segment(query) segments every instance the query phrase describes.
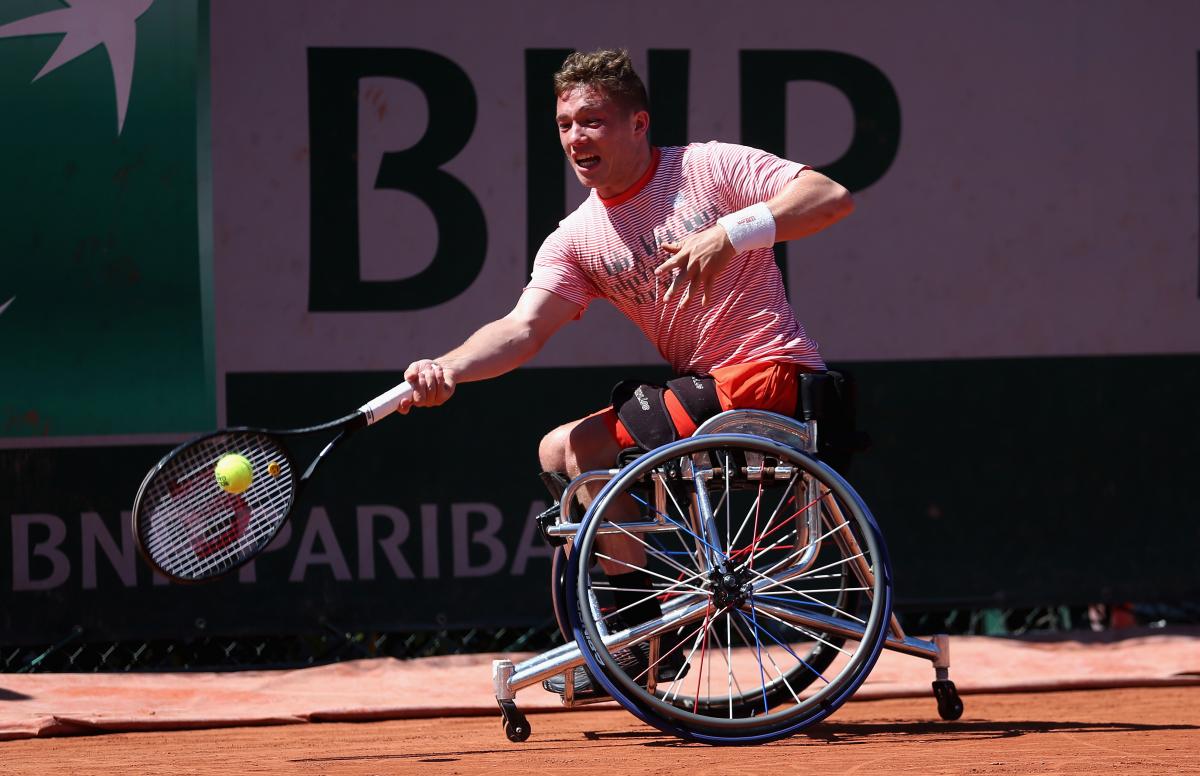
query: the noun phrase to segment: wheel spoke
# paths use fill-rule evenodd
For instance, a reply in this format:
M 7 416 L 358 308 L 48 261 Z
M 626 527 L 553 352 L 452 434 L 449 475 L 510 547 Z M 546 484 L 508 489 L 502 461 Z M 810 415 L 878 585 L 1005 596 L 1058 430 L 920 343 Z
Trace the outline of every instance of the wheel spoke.
M 875 525 L 861 501 L 822 465 L 782 443 L 747 432 L 730 430 L 673 442 L 645 455 L 616 474 L 602 503 L 589 513 L 575 542 L 583 556 L 570 563 L 579 576 L 567 589 L 572 618 L 580 617 L 590 640 L 625 626 L 614 621 L 642 619 L 640 612 L 659 612 L 599 645 L 580 645 L 595 652 L 602 670 L 651 724 L 717 743 L 767 740 L 825 717 L 863 681 L 887 635 L 890 578 Z M 620 507 L 635 503 L 658 528 L 647 532 L 608 516 L 624 516 Z M 610 572 L 641 571 L 638 583 L 606 582 L 593 566 L 600 560 Z M 639 655 L 640 668 L 623 674 L 627 648 Z M 605 543 L 613 538 L 634 552 L 612 552 Z
M 686 574 L 692 571 L 668 556 L 662 553 L 640 537 L 624 528 L 618 523 L 611 523 L 621 533 L 644 547 L 649 554 L 660 559 L 678 571 L 681 571 Z
M 832 604 L 821 600 L 803 591 L 794 589 L 787 584 L 768 577 L 752 569 L 747 569 L 751 574 L 770 583 L 757 590 L 756 594 L 766 590 L 774 590 L 780 587 L 823 606 L 840 615 L 862 624 L 864 621 Z M 862 556 L 860 554 L 829 565 L 841 565 Z
M 763 610 L 764 616 L 790 628 L 797 630 L 816 641 L 837 651 L 846 656 L 852 656 L 852 654 L 841 647 L 824 639 L 817 633 L 804 626 L 794 623 L 788 622 L 780 618 L 769 611 Z
M 799 663 L 803 665 L 811 671 L 818 677 L 829 684 L 829 680 L 824 676 L 822 672 L 816 670 L 806 661 L 798 656 L 787 644 L 778 639 L 766 629 L 762 629 L 763 633 L 787 652 Z M 744 614 L 739 609 L 738 613 L 745 622 L 753 627 L 758 628 L 757 624 L 752 622 L 746 618 Z M 770 615 L 764 611 L 764 615 Z
M 660 511 L 636 494 L 630 493 L 631 497 L 664 518 L 668 522 L 695 538 L 723 559 L 725 559 L 725 553 L 714 547 L 703 538 L 697 534 L 685 525 L 672 519 L 670 516 Z M 679 508 L 678 502 L 672 493 L 672 500 L 675 502 L 677 508 Z M 668 493 L 671 493 L 668 487 Z M 683 511 L 681 508 L 681 515 Z
M 777 675 L 793 698 L 797 704 L 801 703 L 800 697 L 793 688 L 787 677 L 769 651 L 767 651 L 767 657 Z M 750 642 L 744 631 L 740 622 L 735 621 L 735 627 L 744 644 L 750 648 Z
M 636 571 L 642 571 L 671 583 L 672 587 L 667 589 L 670 590 L 678 586 L 686 587 L 692 591 L 703 594 L 708 595 L 708 592 L 701 588 L 683 582 L 679 582 L 656 572 L 617 559 L 606 554 L 597 552 L 596 557 L 600 558 Z

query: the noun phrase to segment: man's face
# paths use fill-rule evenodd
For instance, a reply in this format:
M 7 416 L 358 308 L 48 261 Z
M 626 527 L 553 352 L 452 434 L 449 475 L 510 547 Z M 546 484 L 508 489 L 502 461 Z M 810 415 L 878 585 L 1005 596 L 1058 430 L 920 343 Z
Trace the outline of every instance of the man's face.
M 649 157 L 646 135 L 650 118 L 645 111 L 628 111 L 595 88 L 577 87 L 558 96 L 556 115 L 562 147 L 577 177 L 584 186 L 595 188 L 601 197 L 611 197 L 624 191 L 633 185 L 644 171 Z

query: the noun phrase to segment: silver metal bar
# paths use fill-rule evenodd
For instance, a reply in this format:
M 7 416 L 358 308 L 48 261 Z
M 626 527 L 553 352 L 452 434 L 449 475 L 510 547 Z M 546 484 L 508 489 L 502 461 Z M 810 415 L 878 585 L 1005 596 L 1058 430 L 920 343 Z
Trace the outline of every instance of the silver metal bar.
M 847 556 L 857 556 L 854 561 L 854 569 L 861 583 L 868 588 L 873 588 L 874 582 L 874 573 L 863 554 L 860 546 L 847 525 L 843 529 L 834 534 L 835 541 Z M 897 616 L 893 613 L 890 618 L 889 628 L 894 638 L 903 641 L 906 637 Z M 845 524 L 846 520 L 831 495 L 827 495 L 825 499 L 838 524 Z
M 874 574 L 836 501 L 830 493 L 823 498 L 835 525 L 842 527 L 831 536 L 847 558 L 853 558 L 852 567 L 860 583 L 870 589 L 874 588 Z
M 760 610 L 773 615 L 784 621 L 818 631 L 830 633 L 854 640 L 861 640 L 866 629 L 857 623 L 814 613 L 795 610 L 756 600 L 753 605 Z M 941 653 L 937 645 L 933 642 L 911 637 L 901 639 L 891 636 L 885 641 L 885 647 L 891 650 L 934 661 L 938 659 Z
M 814 538 L 820 536 L 820 516 L 819 497 L 820 483 L 814 478 L 805 475 L 802 488 L 799 483 L 792 489 L 795 494 L 805 499 L 802 505 L 809 505 L 804 510 L 805 514 L 798 520 L 796 545 L 805 548 L 793 567 L 797 573 L 806 573 L 815 561 L 820 549 L 821 541 Z
M 650 474 L 655 484 L 655 512 L 652 520 L 642 521 L 620 522 L 620 529 L 610 522 L 606 522 L 597 527 L 597 535 L 622 533 L 627 531 L 631 533 L 653 533 L 679 531 L 679 527 L 667 521 L 665 483 L 660 472 L 655 471 Z M 590 471 L 582 474 L 571 481 L 565 490 L 560 501 L 560 514 L 557 522 L 547 528 L 547 533 L 553 536 L 569 538 L 575 537 L 582 524 L 569 521 L 569 506 L 579 488 L 590 482 L 611 480 L 620 470 L 612 469 Z
M 513 674 L 508 681 L 508 687 L 513 692 L 536 683 L 553 675 L 560 674 L 584 664 L 584 659 L 577 644 L 572 643 L 526 661 L 516 666 Z M 709 607 L 709 602 L 705 601 L 665 613 L 663 619 L 658 619 L 602 637 L 606 649 L 611 653 L 638 641 L 667 633 L 696 620 L 703 618 Z
M 643 533 L 657 533 L 676 532 L 680 530 L 679 526 L 663 521 L 638 521 L 626 523 L 616 523 L 606 522 L 596 527 L 596 535 L 615 534 L 626 532 L 638 534 Z M 552 525 L 547 528 L 547 533 L 553 536 L 573 538 L 581 527 L 581 523 L 560 523 Z
M 577 645 L 573 642 L 567 642 L 543 653 L 541 653 L 516 664 L 516 671 L 520 672 L 531 668 L 544 662 L 557 659 L 563 655 L 577 650 Z
M 514 664 L 506 659 L 493 660 L 493 669 L 492 673 L 494 693 L 497 700 L 514 700 L 515 692 L 511 686 L 511 679 L 514 673 Z
M 562 703 L 566 706 L 573 706 L 575 702 L 574 687 L 575 672 L 580 669 L 576 668 L 571 668 L 564 673 L 564 691 L 562 697 Z
M 694 471 L 694 483 L 696 498 L 695 502 L 698 510 L 697 520 L 703 527 L 701 534 L 705 541 L 704 554 L 708 561 L 709 568 L 716 568 L 721 566 L 723 550 L 720 545 L 720 541 L 716 523 L 708 493 L 707 483 L 714 473 L 713 469 Z
M 568 523 L 570 518 L 570 505 L 577 491 L 584 485 L 591 482 L 611 480 L 619 473 L 620 469 L 610 469 L 606 470 L 594 470 L 582 473 L 570 481 L 560 499 L 560 510 L 559 523 Z
M 937 646 L 937 656 L 934 661 L 934 668 L 941 668 L 946 669 L 947 676 L 938 676 L 938 679 L 948 679 L 950 667 L 950 637 L 945 633 L 937 633 L 934 637 L 934 645 Z

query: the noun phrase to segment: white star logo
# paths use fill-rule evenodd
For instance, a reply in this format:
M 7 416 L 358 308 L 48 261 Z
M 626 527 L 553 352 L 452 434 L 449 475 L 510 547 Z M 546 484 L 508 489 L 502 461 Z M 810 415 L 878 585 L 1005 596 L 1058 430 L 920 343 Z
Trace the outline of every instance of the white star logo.
M 154 0 L 62 0 L 70 7 L 41 14 L 0 26 L 0 38 L 55 34 L 65 34 L 55 52 L 34 78 L 34 82 L 50 72 L 101 45 L 105 47 L 112 69 L 117 105 L 118 135 L 122 130 L 131 89 L 136 41 L 136 20 L 153 4 Z

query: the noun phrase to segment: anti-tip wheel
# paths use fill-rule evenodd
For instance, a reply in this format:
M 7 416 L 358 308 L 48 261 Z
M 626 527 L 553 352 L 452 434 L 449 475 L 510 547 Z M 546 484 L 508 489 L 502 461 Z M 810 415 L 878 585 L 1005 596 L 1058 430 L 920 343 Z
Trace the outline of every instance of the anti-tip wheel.
M 504 731 L 507 739 L 515 743 L 527 741 L 531 734 L 531 727 L 525 715 L 518 709 L 513 701 L 509 700 L 498 701 L 502 714 Z
M 937 704 L 939 715 L 943 720 L 952 721 L 960 719 L 964 710 L 964 706 L 953 682 L 949 680 L 939 680 L 933 682 L 933 691 Z
M 527 741 L 531 734 L 531 730 L 527 722 L 522 725 L 514 725 L 506 721 L 504 725 L 505 736 L 511 741 L 515 743 L 521 743 Z

